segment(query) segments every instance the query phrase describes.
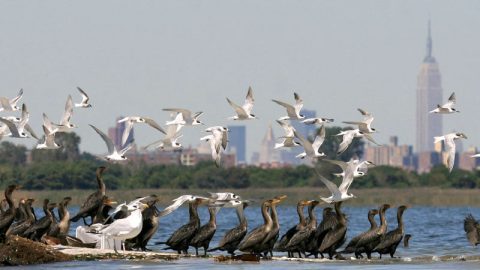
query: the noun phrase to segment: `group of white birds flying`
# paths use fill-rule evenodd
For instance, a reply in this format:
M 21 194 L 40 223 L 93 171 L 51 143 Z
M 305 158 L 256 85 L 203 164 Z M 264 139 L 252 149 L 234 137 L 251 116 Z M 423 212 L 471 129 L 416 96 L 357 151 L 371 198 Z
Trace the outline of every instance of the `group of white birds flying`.
M 19 102 L 23 95 L 23 89 L 13 98 L 0 97 L 0 112 L 12 112 L 21 111 L 21 117 L 11 116 L 0 117 L 0 137 L 27 138 L 32 137 L 38 140 L 37 149 L 57 149 L 61 147 L 55 140 L 55 133 L 69 132 L 78 127 L 71 122 L 74 108 L 91 108 L 90 99 L 86 92 L 77 87 L 82 99 L 79 103 L 74 103 L 70 94 L 67 98 L 64 114 L 58 124 L 51 122 L 45 113 L 43 116 L 43 125 L 44 137 L 41 141 L 28 123 L 29 113 L 25 104 L 18 106 Z M 330 118 L 306 118 L 301 112 L 303 105 L 303 101 L 298 93 L 294 93 L 294 104 L 272 99 L 273 102 L 283 107 L 286 111 L 286 116 L 279 117 L 276 121 L 285 131 L 284 136 L 280 137 L 281 141 L 275 144 L 275 149 L 302 146 L 305 150 L 295 157 L 300 158 L 308 158 L 315 160 L 327 156 L 319 150 L 326 138 L 325 125 L 334 121 Z M 131 130 L 135 124 L 144 123 L 164 134 L 163 138 L 147 145 L 144 149 L 151 147 L 159 148 L 163 150 L 182 148 L 179 139 L 183 136 L 179 133 L 184 126 L 192 126 L 205 125 L 199 118 L 203 113 L 180 108 L 165 108 L 164 111 L 176 114 L 172 120 L 166 122 L 165 129 L 151 118 L 143 116 L 129 116 L 117 121 L 125 124 L 121 149 L 117 149 L 111 138 L 94 125 L 90 125 L 100 136 L 107 145 L 108 154 L 104 157 L 107 161 L 114 162 L 126 160 L 126 153 L 132 146 L 133 140 L 128 140 Z M 364 175 L 368 167 L 374 164 L 370 162 L 353 159 L 348 162 L 329 160 L 325 160 L 341 167 L 343 171 L 339 176 L 344 178 L 339 188 L 324 176 L 320 177 L 332 194 L 330 198 L 322 198 L 327 202 L 341 201 L 355 196 L 348 194 L 348 189 L 354 178 Z M 338 147 L 337 154 L 342 154 L 350 145 L 354 138 L 364 138 L 377 145 L 372 135 L 378 131 L 371 126 L 374 119 L 372 114 L 362 109 L 357 109 L 364 118 L 359 121 L 344 121 L 343 123 L 356 126 L 356 128 L 344 130 L 334 136 L 341 136 L 342 140 Z M 217 166 L 220 166 L 221 154 L 227 148 L 229 128 L 219 125 L 206 128 L 205 132 L 211 133 L 199 139 L 209 143 L 213 160 Z M 249 87 L 244 104 L 240 106 L 227 97 L 227 102 L 235 110 L 235 115 L 227 119 L 239 121 L 259 119 L 256 115 L 252 113 L 254 105 L 253 89 Z M 444 141 L 448 154 L 448 169 L 452 170 L 455 157 L 455 139 L 466 138 L 464 133 L 451 133 L 443 136 L 435 137 L 434 142 Z M 288 121 L 299 121 L 306 125 L 321 125 L 312 143 L 308 138 L 304 138 Z M 439 105 L 429 113 L 449 114 L 459 112 L 454 107 L 456 100 L 454 92 L 445 105 Z

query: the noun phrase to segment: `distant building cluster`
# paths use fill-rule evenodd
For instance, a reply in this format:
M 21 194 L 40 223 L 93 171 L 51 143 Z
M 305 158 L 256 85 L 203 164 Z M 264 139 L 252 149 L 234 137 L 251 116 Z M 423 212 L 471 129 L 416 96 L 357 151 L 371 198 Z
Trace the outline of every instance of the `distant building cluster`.
M 415 149 L 410 145 L 400 145 L 398 136 L 391 136 L 388 144 L 377 146 L 369 143 L 365 145 L 363 159 L 371 161 L 377 165 L 384 165 L 403 168 L 407 170 L 422 173 L 428 172 L 434 167 L 441 164 L 447 164 L 448 155 L 442 142 L 434 144 L 434 136 L 444 135 L 442 123 L 442 115 L 428 113 L 432 109 L 443 102 L 443 90 L 441 84 L 441 76 L 438 63 L 432 53 L 433 45 L 429 22 L 426 52 L 417 77 L 416 104 L 416 136 Z M 299 159 L 294 157 L 303 151 L 302 147 L 275 149 L 276 138 L 271 124 L 269 126 L 259 146 L 259 152 L 253 152 L 250 162 L 247 161 L 247 145 L 246 140 L 247 130 L 245 125 L 229 125 L 229 143 L 225 153 L 222 157 L 222 164 L 226 167 L 251 165 L 266 168 L 273 168 L 311 164 L 310 159 Z M 134 161 L 141 161 L 151 164 L 170 164 L 192 166 L 203 160 L 211 160 L 210 150 L 208 144 L 201 144 L 196 148 L 189 147 L 171 152 L 158 150 L 152 151 L 135 151 L 127 158 Z M 456 150 L 455 167 L 467 170 L 473 170 L 480 166 L 480 160 L 470 157 L 477 152 L 477 148 L 470 148 L 463 152 L 462 142 L 458 140 Z M 307 125 L 293 120 L 292 125 L 298 133 L 307 138 L 314 138 L 318 127 L 314 125 Z M 114 128 L 109 129 L 109 135 L 113 140 L 116 146 L 121 148 L 121 138 L 125 128 L 124 123 L 117 123 Z M 302 113 L 307 118 L 316 118 L 316 111 L 303 108 Z M 133 140 L 133 129 L 127 142 Z

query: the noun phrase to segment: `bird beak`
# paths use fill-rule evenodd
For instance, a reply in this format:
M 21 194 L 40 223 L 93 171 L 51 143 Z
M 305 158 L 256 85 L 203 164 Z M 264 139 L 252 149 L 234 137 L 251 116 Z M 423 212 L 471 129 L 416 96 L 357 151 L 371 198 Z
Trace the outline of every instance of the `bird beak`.
M 149 204 L 142 203 L 142 205 L 145 209 L 150 207 L 147 205 Z

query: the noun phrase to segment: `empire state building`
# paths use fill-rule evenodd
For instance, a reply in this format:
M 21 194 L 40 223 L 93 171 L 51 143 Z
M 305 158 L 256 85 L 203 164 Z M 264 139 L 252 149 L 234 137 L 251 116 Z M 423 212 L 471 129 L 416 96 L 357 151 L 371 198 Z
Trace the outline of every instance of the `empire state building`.
M 432 41 L 430 25 L 430 20 L 428 26 L 428 31 L 426 55 L 420 68 L 420 71 L 417 78 L 416 131 L 416 153 L 431 152 L 434 150 L 433 136 L 442 136 L 442 119 L 441 115 L 434 114 L 430 114 L 429 111 L 434 109 L 437 105 L 442 103 L 442 98 L 441 75 L 439 69 L 438 64 L 432 54 Z

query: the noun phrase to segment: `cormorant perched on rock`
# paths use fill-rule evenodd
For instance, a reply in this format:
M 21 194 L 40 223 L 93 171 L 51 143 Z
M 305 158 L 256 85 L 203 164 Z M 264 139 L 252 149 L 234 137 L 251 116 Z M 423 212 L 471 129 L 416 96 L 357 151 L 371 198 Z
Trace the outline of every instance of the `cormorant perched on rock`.
M 323 209 L 322 220 L 318 226 L 312 238 L 309 242 L 306 247 L 306 251 L 318 258 L 318 254 L 320 253 L 321 257 L 324 258 L 323 253 L 319 252 L 319 248 L 322 243 L 324 238 L 326 234 L 338 224 L 338 221 L 336 217 L 336 214 L 331 207 L 327 207 Z
M 8 209 L 5 210 L 0 216 L 0 243 L 4 243 L 6 233 L 9 228 L 13 222 L 15 218 L 16 214 L 16 208 L 13 201 L 12 196 L 13 191 L 17 190 L 21 187 L 18 185 L 9 185 L 5 190 L 4 195 L 5 193 L 5 199 L 8 205 Z
M 247 233 L 247 228 L 248 224 L 244 214 L 244 209 L 248 206 L 248 202 L 236 200 L 231 202 L 232 206 L 236 208 L 237 217 L 240 223 L 234 228 L 227 231 L 225 235 L 220 242 L 218 247 L 208 250 L 212 251 L 219 250 L 226 251 L 230 254 L 233 255 L 238 246 L 243 239 Z
M 479 244 L 480 242 L 480 225 L 470 213 L 465 219 L 464 222 L 464 229 L 466 233 L 467 238 L 470 243 L 475 246 Z
M 32 205 L 34 201 L 34 199 L 27 199 L 23 206 L 25 210 L 26 214 L 26 219 L 23 220 L 11 225 L 6 234 L 9 235 L 21 235 L 29 228 L 33 225 L 36 220 L 36 218 L 32 211 Z
M 194 247 L 196 252 L 197 257 L 198 255 L 198 248 L 203 246 L 204 250 L 204 256 L 206 256 L 207 252 L 210 242 L 214 235 L 216 231 L 216 214 L 217 208 L 215 207 L 210 207 L 208 208 L 209 214 L 209 220 L 205 225 L 201 226 L 194 236 L 190 242 L 190 246 Z
M 208 199 L 197 197 L 192 196 L 192 200 L 189 200 L 189 222 L 181 227 L 175 231 L 165 243 L 169 247 L 165 249 L 169 249 L 176 250 L 180 254 L 182 251 L 186 254 L 188 254 L 188 249 L 191 239 L 194 237 L 200 226 L 200 221 L 197 210 L 198 206 L 203 203 L 208 202 Z
M 141 201 L 149 206 L 149 207 L 142 212 L 143 219 L 143 223 L 142 230 L 139 235 L 132 239 L 126 241 L 130 242 L 128 243 L 133 243 L 133 248 L 141 249 L 143 251 L 147 251 L 146 247 L 149 241 L 157 231 L 159 224 L 160 211 L 157 209 L 156 204 L 159 200 L 156 195 L 151 195 L 146 199 Z
M 356 249 L 356 246 L 358 242 L 363 236 L 367 234 L 371 231 L 377 228 L 377 224 L 375 221 L 375 216 L 380 212 L 376 209 L 370 209 L 368 213 L 368 220 L 370 224 L 370 226 L 369 230 L 365 231 L 351 239 L 350 241 L 345 248 L 341 253 L 354 253 Z M 365 252 L 360 250 L 357 252 L 360 253 Z
M 276 252 L 277 251 L 286 251 L 285 247 L 288 243 L 293 235 L 297 232 L 302 229 L 306 226 L 306 220 L 303 211 L 304 207 L 310 203 L 311 202 L 306 200 L 302 200 L 297 203 L 297 212 L 299 219 L 299 223 L 289 229 L 280 239 L 280 240 L 275 247 Z M 293 257 L 293 256 L 292 252 L 288 251 L 288 257 Z
M 267 200 L 263 202 L 261 208 L 262 216 L 264 220 L 264 224 L 260 225 L 248 233 L 240 243 L 238 249 L 243 252 L 248 252 L 257 254 L 261 252 L 258 250 L 258 246 L 262 244 L 263 240 L 267 237 L 272 228 L 272 219 L 268 212 L 268 209 L 276 199 L 270 199 L 272 200 Z
M 285 248 L 287 250 L 290 252 L 298 252 L 300 258 L 302 252 L 304 255 L 307 248 L 307 245 L 312 238 L 313 238 L 317 228 L 317 219 L 314 211 L 315 207 L 319 204 L 319 201 L 313 200 L 308 202 L 308 208 L 309 220 L 307 225 L 303 228 L 299 230 L 295 233 L 287 244 Z
M 387 230 L 387 223 L 385 215 L 386 210 L 390 208 L 390 204 L 385 204 L 380 207 L 379 211 L 380 219 L 380 226 L 370 231 L 366 234 L 361 237 L 358 241 L 355 248 L 355 255 L 358 259 L 361 255 L 361 252 L 365 252 L 367 254 L 367 258 L 371 260 L 371 254 L 374 249 L 381 241 Z
M 373 252 L 378 252 L 380 255 L 380 259 L 382 256 L 382 254 L 390 254 L 391 258 L 393 258 L 397 248 L 404 236 L 404 231 L 403 214 L 407 207 L 403 205 L 397 208 L 397 220 L 398 224 L 397 228 L 393 230 L 388 232 L 382 239 L 380 243 L 374 248 Z
M 339 247 L 344 243 L 346 238 L 347 224 L 347 220 L 345 216 L 341 211 L 341 207 L 342 201 L 336 202 L 334 204 L 336 215 L 337 223 L 332 229 L 328 231 L 323 240 L 318 250 L 321 253 L 328 252 L 329 256 L 329 259 L 333 259 L 333 255 L 337 253 L 336 250 Z
M 57 237 L 68 234 L 68 233 L 70 226 L 70 217 L 69 212 L 67 208 L 68 205 L 71 200 L 71 197 L 65 197 L 59 204 L 57 209 L 59 217 L 59 222 L 53 224 L 47 234 L 48 236 Z
M 280 196 L 276 196 L 274 199 L 270 208 L 270 214 L 272 221 L 272 228 L 271 230 L 263 241 L 261 245 L 259 247 L 259 251 L 263 254 L 266 258 L 269 252 L 272 257 L 273 255 L 273 249 L 275 244 L 279 237 L 280 227 L 279 221 L 278 220 L 278 216 L 276 208 L 276 205 L 282 201 L 287 197 L 286 195 L 282 195 Z
M 43 235 L 47 233 L 50 230 L 51 226 L 54 222 L 55 217 L 53 216 L 52 211 L 56 206 L 56 203 L 49 203 L 49 199 L 45 199 L 43 205 L 43 210 L 45 214 L 45 216 L 38 220 L 28 229 L 24 232 L 23 236 L 35 241 L 40 241 Z
M 102 204 L 106 192 L 106 188 L 102 178 L 103 173 L 107 167 L 102 166 L 96 169 L 96 177 L 98 185 L 98 190 L 90 195 L 80 208 L 79 212 L 70 220 L 75 222 L 82 218 L 85 225 L 92 225 L 94 218 Z M 91 217 L 91 223 L 87 224 L 85 217 Z

